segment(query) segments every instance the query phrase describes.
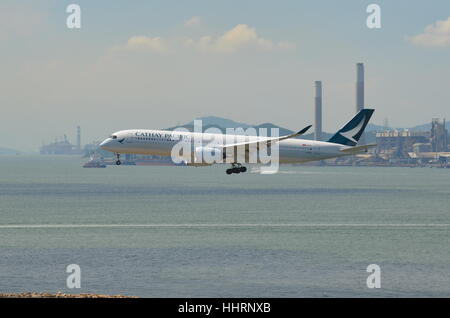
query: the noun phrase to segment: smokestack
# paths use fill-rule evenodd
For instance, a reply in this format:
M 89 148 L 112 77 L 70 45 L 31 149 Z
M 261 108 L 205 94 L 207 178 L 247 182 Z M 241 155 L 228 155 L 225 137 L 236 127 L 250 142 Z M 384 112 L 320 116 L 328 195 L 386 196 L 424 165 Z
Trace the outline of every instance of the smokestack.
M 81 151 L 81 131 L 80 126 L 77 126 L 77 151 Z
M 363 109 L 364 109 L 364 92 L 365 88 L 364 79 L 364 64 L 362 63 L 357 63 L 357 68 L 356 95 L 356 113 L 357 113 Z M 365 143 L 365 139 L 364 134 L 360 137 L 359 144 L 364 145 Z
M 364 64 L 362 63 L 357 63 L 357 72 L 356 93 L 356 112 L 357 114 L 360 110 L 364 109 Z
M 322 140 L 322 82 L 320 81 L 316 81 L 315 84 L 315 136 L 315 140 L 319 140 L 318 141 Z

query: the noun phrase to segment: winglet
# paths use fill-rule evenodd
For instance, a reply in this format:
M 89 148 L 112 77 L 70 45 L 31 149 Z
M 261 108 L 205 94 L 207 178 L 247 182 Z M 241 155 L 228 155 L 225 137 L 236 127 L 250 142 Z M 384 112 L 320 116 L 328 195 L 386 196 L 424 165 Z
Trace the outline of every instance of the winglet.
M 279 141 L 295 137 L 305 134 L 312 126 L 313 125 L 309 125 L 298 132 L 293 134 L 277 138 L 275 141 Z
M 306 127 L 301 130 L 294 135 L 299 136 L 304 134 L 313 126 L 311 125 L 310 125 Z

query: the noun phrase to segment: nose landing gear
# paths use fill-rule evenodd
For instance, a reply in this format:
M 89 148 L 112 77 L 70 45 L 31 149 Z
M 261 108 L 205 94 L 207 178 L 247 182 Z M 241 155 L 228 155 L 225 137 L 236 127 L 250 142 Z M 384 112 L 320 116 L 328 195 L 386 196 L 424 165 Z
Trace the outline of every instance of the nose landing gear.
M 118 153 L 116 154 L 117 160 L 116 161 L 116 165 L 121 165 L 120 156 L 120 154 Z
M 232 166 L 233 167 L 226 170 L 226 174 L 230 175 L 234 173 L 237 174 L 241 173 L 245 173 L 247 170 L 247 168 L 238 163 L 233 163 Z

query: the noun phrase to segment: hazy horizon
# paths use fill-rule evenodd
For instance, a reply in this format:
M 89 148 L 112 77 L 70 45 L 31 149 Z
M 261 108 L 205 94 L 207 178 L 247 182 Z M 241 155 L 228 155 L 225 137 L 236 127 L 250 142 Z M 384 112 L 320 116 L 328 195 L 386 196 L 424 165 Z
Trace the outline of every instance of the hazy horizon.
M 267 1 L 225 2 L 193 1 L 186 3 L 171 1 L 95 2 L 73 1 L 81 6 L 82 29 L 73 30 L 66 28 L 66 3 L 47 1 L 32 2 L 7 0 L 0 3 L 0 17 L 3 27 L 0 31 L 0 54 L 2 62 L 0 103 L 2 112 L 0 131 L 4 136 L 0 146 L 25 151 L 36 151 L 43 142 L 49 142 L 65 134 L 74 142 L 76 125 L 82 126 L 82 143 L 101 140 L 114 131 L 132 128 L 162 128 L 186 123 L 197 117 L 217 116 L 251 124 L 271 122 L 294 131 L 314 122 L 314 81 L 323 80 L 323 130 L 332 133 L 355 113 L 356 62 L 364 62 L 366 71 L 366 107 L 376 108 L 372 123 L 382 125 L 387 117 L 391 127 L 412 127 L 430 122 L 432 118 L 450 118 L 448 79 L 450 72 L 450 2 L 438 0 L 428 7 L 421 1 L 375 1 L 381 8 L 382 27 L 373 31 L 366 26 L 366 8 L 371 2 L 353 0 L 337 5 L 328 1 Z

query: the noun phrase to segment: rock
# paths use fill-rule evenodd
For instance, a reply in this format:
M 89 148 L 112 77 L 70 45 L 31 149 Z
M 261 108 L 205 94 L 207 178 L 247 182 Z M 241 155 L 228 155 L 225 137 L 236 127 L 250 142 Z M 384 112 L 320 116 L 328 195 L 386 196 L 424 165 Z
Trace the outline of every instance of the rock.
M 0 298 L 139 298 L 134 296 L 115 295 L 93 294 L 71 294 L 61 293 L 60 291 L 54 294 L 48 293 L 27 292 L 25 293 L 0 293 Z

